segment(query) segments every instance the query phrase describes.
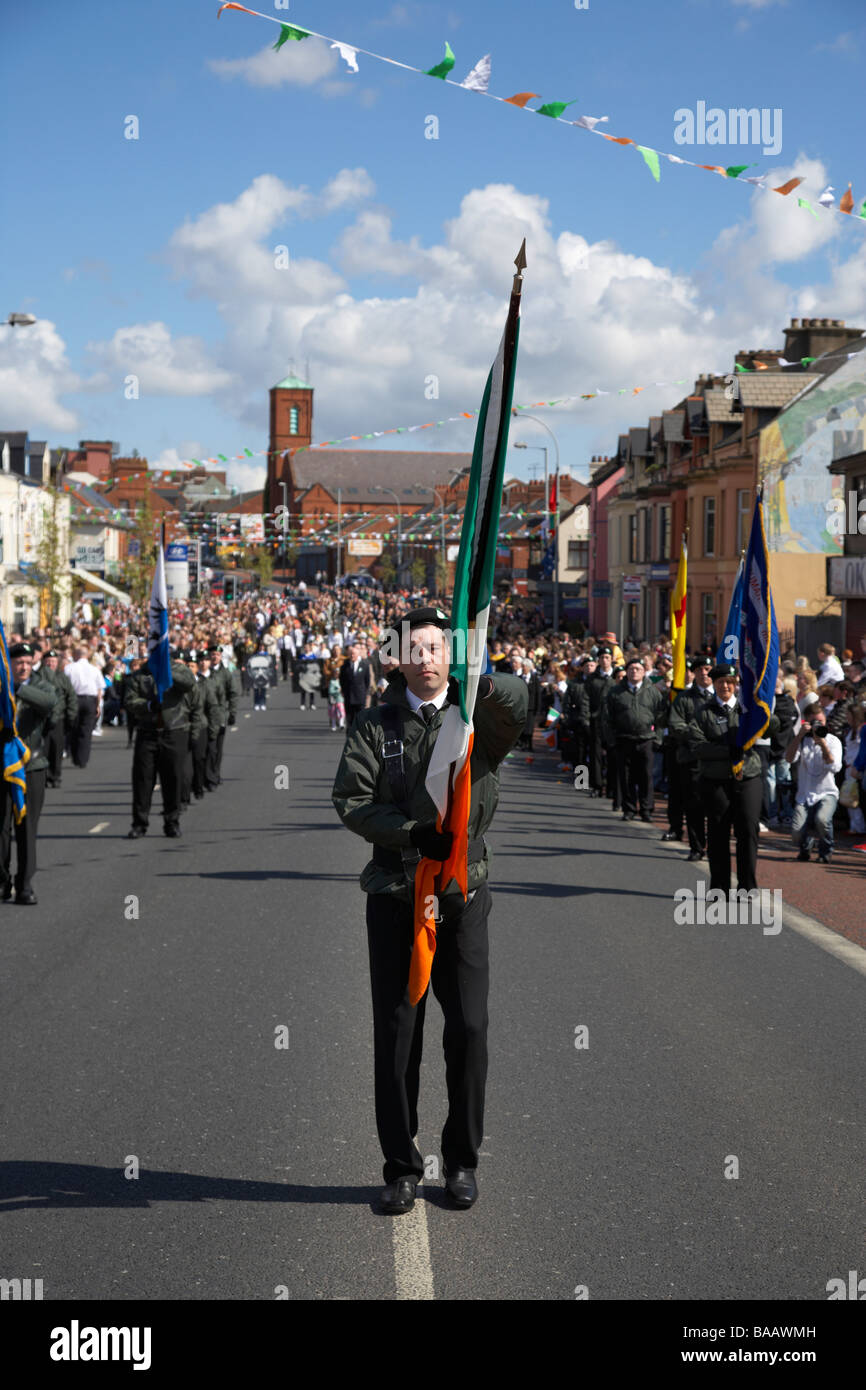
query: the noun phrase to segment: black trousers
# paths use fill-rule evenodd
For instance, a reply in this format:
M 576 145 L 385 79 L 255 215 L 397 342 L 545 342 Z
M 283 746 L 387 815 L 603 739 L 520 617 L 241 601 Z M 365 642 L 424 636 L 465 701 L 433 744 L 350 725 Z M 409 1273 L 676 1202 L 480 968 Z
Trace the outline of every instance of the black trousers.
M 681 781 L 683 792 L 690 849 L 702 853 L 706 850 L 707 839 L 705 810 L 701 795 L 699 771 L 695 763 L 679 763 L 677 767 L 677 774 Z
M 36 855 L 36 845 L 39 819 L 44 801 L 47 776 L 47 769 L 26 772 L 26 814 L 21 824 L 15 825 L 13 803 L 10 786 L 3 780 L 0 792 L 2 799 L 2 819 L 0 823 L 0 883 L 5 887 L 13 878 L 11 871 L 11 846 L 13 830 L 16 844 L 16 869 L 14 877 L 14 886 L 17 893 L 30 890 L 37 866 Z
M 98 700 L 96 696 L 78 695 L 78 716 L 71 735 L 71 752 L 73 763 L 82 768 L 87 766 L 90 756 L 93 730 L 97 720 Z
M 413 1138 L 418 1129 L 418 1102 L 424 1019 L 429 989 L 414 1008 L 408 1002 L 408 978 L 414 936 L 412 906 L 388 896 L 370 894 L 366 910 L 374 1024 L 376 1124 L 384 1159 L 383 1174 L 386 1184 L 404 1176 L 424 1177 L 423 1159 Z M 443 1038 L 449 1111 L 440 1139 L 445 1168 L 476 1168 L 482 1140 L 487 1065 L 488 987 L 488 919 L 492 898 L 485 882 L 451 919 L 439 923 L 430 983 L 445 1017 Z
M 164 822 L 166 826 L 178 825 L 184 764 L 189 738 L 188 728 L 157 733 L 150 730 L 138 729 L 136 735 L 132 773 L 133 807 L 133 825 L 147 829 L 153 793 L 158 773 L 161 787 Z
M 654 743 L 652 737 L 644 740 L 619 736 L 616 743 L 616 758 L 619 783 L 620 800 L 623 813 L 635 814 L 638 808 L 642 814 L 649 814 L 654 810 L 653 770 Z
M 676 746 L 669 736 L 664 739 L 663 750 L 665 773 L 668 789 L 667 809 L 669 829 L 678 835 L 682 836 L 684 816 L 686 807 L 684 780 L 680 772 L 684 765 L 676 761 Z
M 45 733 L 44 751 L 49 763 L 47 777 L 52 783 L 59 785 L 62 779 L 62 766 L 65 730 L 65 725 L 63 720 L 49 726 Z
M 208 731 L 205 726 L 199 733 L 192 745 L 192 781 L 191 790 L 196 797 L 200 797 L 204 794 L 205 786 L 205 779 L 206 761 L 208 746 Z
M 748 890 L 757 889 L 756 872 L 758 845 L 758 824 L 761 812 L 763 789 L 761 775 L 738 781 L 732 777 L 720 782 L 701 777 L 700 792 L 707 818 L 707 848 L 711 877 L 710 888 L 719 888 L 728 893 L 731 887 L 730 834 L 732 827 L 736 838 L 736 855 L 738 888 Z
M 602 739 L 599 721 L 597 717 L 591 720 L 588 738 L 588 760 L 590 788 L 601 794 L 606 790 L 606 750 Z
M 226 729 L 224 724 L 213 738 L 209 739 L 205 775 L 206 784 L 213 788 L 219 785 L 222 781 L 221 770 Z
M 284 682 L 288 680 L 291 658 L 291 652 L 288 650 L 281 650 L 280 655 L 281 670 L 282 678 Z

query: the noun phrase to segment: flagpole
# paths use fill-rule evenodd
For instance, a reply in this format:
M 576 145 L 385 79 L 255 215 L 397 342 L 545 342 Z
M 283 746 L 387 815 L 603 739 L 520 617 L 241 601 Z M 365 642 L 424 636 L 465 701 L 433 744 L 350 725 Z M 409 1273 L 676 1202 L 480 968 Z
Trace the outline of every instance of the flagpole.
M 554 578 L 553 611 L 553 626 L 555 634 L 559 629 L 559 619 L 560 599 L 559 584 L 560 504 L 559 481 L 559 468 L 557 468 L 555 476 L 556 502 L 554 530 Z

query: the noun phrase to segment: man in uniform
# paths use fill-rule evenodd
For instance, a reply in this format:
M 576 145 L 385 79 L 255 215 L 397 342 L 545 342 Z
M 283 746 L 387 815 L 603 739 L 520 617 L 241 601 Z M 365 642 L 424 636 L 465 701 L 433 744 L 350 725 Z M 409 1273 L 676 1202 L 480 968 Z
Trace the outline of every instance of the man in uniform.
M 48 763 L 46 781 L 46 786 L 50 788 L 60 788 L 62 780 L 63 751 L 67 733 L 74 727 L 78 714 L 78 701 L 74 688 L 66 675 L 59 668 L 59 657 L 56 651 L 49 649 L 39 669 L 62 691 L 63 700 L 56 708 L 54 717 L 47 730 L 45 742 L 45 754 Z
M 131 678 L 126 695 L 126 706 L 133 715 L 136 732 L 132 774 L 133 798 L 133 821 L 127 838 L 136 839 L 147 833 L 153 791 L 158 773 L 161 787 L 165 836 L 181 837 L 180 818 L 183 772 L 189 746 L 197 737 L 203 724 L 203 709 L 201 692 L 190 669 L 177 659 L 173 649 L 171 665 L 172 683 L 160 702 L 153 675 L 145 667 Z
M 30 757 L 26 765 L 26 813 L 21 822 L 15 824 L 12 788 L 5 778 L 0 778 L 0 796 L 2 800 L 2 818 L 0 822 L 0 900 L 7 902 L 12 899 L 11 846 L 13 828 L 16 842 L 17 858 L 14 882 L 16 905 L 35 905 L 38 901 L 31 885 L 36 869 L 36 842 L 39 819 L 44 800 L 48 763 L 44 750 L 45 733 L 54 718 L 60 695 L 58 688 L 52 685 L 46 675 L 32 677 L 33 649 L 28 643 L 14 643 L 9 650 L 9 663 L 16 714 L 16 724 L 19 737 L 30 750 Z M 3 731 L 5 737 L 12 739 L 12 729 Z
M 205 782 L 213 789 L 222 782 L 221 770 L 226 729 L 235 725 L 236 719 L 238 692 L 238 681 L 235 673 L 231 671 L 223 664 L 221 647 L 213 643 L 207 649 L 212 662 L 211 673 L 209 678 L 220 706 L 220 725 L 216 739 L 208 745 L 209 766 Z
M 428 766 L 446 705 L 458 700 L 456 684 L 449 685 L 448 618 L 439 608 L 422 607 L 404 615 L 408 645 L 378 706 L 359 711 L 347 738 L 331 796 L 344 824 L 373 845 L 373 855 L 359 880 L 367 896 L 366 914 L 374 1017 L 376 1122 L 384 1157 L 382 1211 L 397 1215 L 410 1210 L 425 1167 L 415 1139 L 426 992 L 414 1008 L 409 1002 L 408 983 L 414 936 L 414 872 L 421 855 L 443 863 L 451 850 L 452 834 L 436 830 L 436 807 L 425 788 Z M 488 853 L 483 839 L 498 802 L 498 766 L 521 736 L 527 713 L 527 687 L 519 676 L 481 676 L 473 718 L 467 901 L 453 879 L 441 887 L 431 984 L 445 1016 L 444 1047 L 450 1112 L 441 1137 L 446 1189 L 456 1205 L 469 1208 L 477 1197 L 476 1169 L 483 1133 L 484 1096 L 487 1070 L 488 916 L 492 899 L 487 883 Z
M 645 668 L 639 657 L 634 656 L 626 664 L 626 678 L 609 691 L 601 706 L 602 729 L 604 741 L 615 745 L 619 790 L 624 822 L 633 820 L 638 810 L 642 821 L 650 822 L 654 804 L 653 776 L 654 732 L 667 722 L 669 699 L 664 688 L 645 679 Z
M 588 731 L 588 771 L 591 797 L 600 797 L 610 783 L 606 766 L 606 750 L 602 735 L 601 707 L 604 700 L 614 687 L 613 674 L 613 647 L 604 643 L 599 649 L 596 670 L 587 676 L 580 689 L 580 715 Z
M 192 754 L 192 781 L 191 786 L 192 796 L 197 800 L 203 799 L 206 788 L 207 764 L 208 750 L 211 742 L 215 742 L 221 726 L 221 708 L 215 693 L 215 689 L 209 678 L 211 667 L 210 655 L 202 651 L 197 662 L 195 675 L 197 686 L 202 698 L 203 722 L 200 731 L 191 742 Z
M 668 809 L 672 827 L 661 839 L 682 839 L 682 817 L 684 809 L 690 849 L 688 860 L 694 862 L 706 855 L 705 815 L 699 787 L 699 766 L 697 756 L 689 741 L 689 725 L 703 707 L 714 698 L 715 693 L 711 676 L 712 659 L 708 656 L 697 656 L 690 659 L 694 680 L 676 696 L 669 714 L 669 736 L 676 753 L 669 785 L 671 802 L 679 811 Z M 678 826 L 679 834 L 672 833 Z
M 742 755 L 739 742 L 740 707 L 736 695 L 738 677 L 736 667 L 723 663 L 713 666 L 710 672 L 715 694 L 695 714 L 688 726 L 688 740 L 698 759 L 700 771 L 700 795 L 707 818 L 707 843 L 711 879 L 710 888 L 729 892 L 731 884 L 730 833 L 735 833 L 738 889 L 750 891 L 757 888 L 756 875 L 759 823 L 763 794 L 760 758 L 754 747 Z M 779 728 L 778 718 L 771 714 L 768 735 Z M 733 770 L 742 757 L 742 766 L 738 773 Z

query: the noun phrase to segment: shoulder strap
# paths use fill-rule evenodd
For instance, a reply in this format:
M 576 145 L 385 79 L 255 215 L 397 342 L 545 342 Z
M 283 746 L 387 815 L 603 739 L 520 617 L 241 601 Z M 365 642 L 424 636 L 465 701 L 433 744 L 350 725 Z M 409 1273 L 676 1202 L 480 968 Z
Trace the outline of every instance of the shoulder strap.
M 409 796 L 405 776 L 403 735 L 403 713 L 400 706 L 392 704 L 384 704 L 380 707 L 384 734 L 383 756 L 385 768 L 394 801 L 400 810 L 408 816 Z

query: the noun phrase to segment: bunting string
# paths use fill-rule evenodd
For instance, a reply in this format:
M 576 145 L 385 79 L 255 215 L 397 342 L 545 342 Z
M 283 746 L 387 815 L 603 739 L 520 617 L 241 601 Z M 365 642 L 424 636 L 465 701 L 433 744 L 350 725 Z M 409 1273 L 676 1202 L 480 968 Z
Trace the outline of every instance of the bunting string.
M 660 182 L 660 159 L 714 173 L 726 179 L 748 184 L 761 190 L 787 196 L 803 183 L 803 177 L 794 176 L 778 186 L 767 185 L 772 174 L 745 175 L 751 164 L 724 166 L 701 163 L 645 145 L 630 137 L 612 135 L 596 128 L 609 121 L 609 117 L 581 116 L 575 120 L 564 118 L 563 112 L 577 100 L 545 102 L 534 108 L 527 105 L 531 99 L 540 99 L 540 94 L 529 91 L 519 92 L 509 97 L 502 97 L 489 90 L 491 55 L 484 55 L 460 83 L 449 76 L 457 61 L 449 43 L 445 41 L 445 56 L 439 63 L 426 70 L 295 25 L 290 25 L 274 16 L 261 13 L 230 0 L 219 7 L 217 18 L 226 10 L 235 10 L 278 24 L 281 33 L 273 47 L 277 52 L 289 41 L 300 42 L 309 37 L 318 38 L 339 52 L 349 72 L 358 74 L 358 54 L 422 76 L 430 77 L 535 115 L 545 117 L 571 127 L 577 127 L 619 146 L 632 146 L 641 156 L 655 181 Z M 854 201 L 851 183 L 835 207 L 832 187 L 828 185 L 817 202 L 824 212 L 854 216 Z M 818 219 L 819 215 L 806 199 L 798 196 L 796 205 Z M 866 198 L 856 215 L 856 220 L 866 220 Z

